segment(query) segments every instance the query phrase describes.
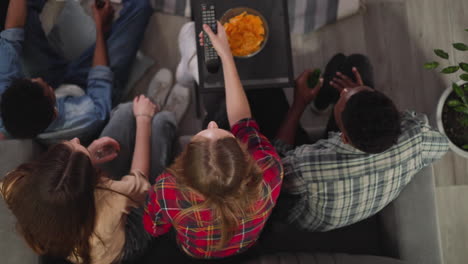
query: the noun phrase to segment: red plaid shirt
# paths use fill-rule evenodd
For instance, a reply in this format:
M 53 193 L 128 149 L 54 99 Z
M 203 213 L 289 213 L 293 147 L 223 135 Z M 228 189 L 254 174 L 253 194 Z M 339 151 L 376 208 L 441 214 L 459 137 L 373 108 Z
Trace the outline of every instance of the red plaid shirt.
M 269 195 L 262 197 L 256 204 L 265 205 L 263 209 L 256 214 L 244 219 L 240 219 L 240 224 L 234 236 L 222 250 L 214 249 L 220 240 L 220 226 L 213 221 L 211 209 L 202 210 L 180 220 L 179 225 L 173 227 L 176 231 L 178 244 L 189 254 L 197 258 L 222 258 L 243 252 L 255 244 L 274 206 L 279 195 L 283 176 L 283 168 L 278 154 L 267 138 L 260 133 L 258 125 L 253 119 L 245 119 L 238 122 L 232 129 L 232 133 L 242 142 L 246 144 L 250 153 L 264 171 L 264 190 L 271 189 Z M 143 220 L 145 229 L 154 236 L 159 236 L 168 232 L 173 225 L 173 221 L 182 210 L 192 207 L 190 200 L 185 199 L 177 186 L 176 180 L 170 173 L 164 173 L 157 178 L 156 183 L 150 191 Z M 201 198 L 192 193 L 189 198 L 199 202 L 204 202 Z

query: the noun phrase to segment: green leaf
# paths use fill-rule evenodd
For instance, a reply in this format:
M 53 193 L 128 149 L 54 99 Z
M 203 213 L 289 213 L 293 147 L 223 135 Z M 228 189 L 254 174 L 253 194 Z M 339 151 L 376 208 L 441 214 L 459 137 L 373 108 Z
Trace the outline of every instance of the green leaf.
M 451 100 L 447 102 L 448 106 L 452 107 L 456 107 L 464 104 L 460 101 L 458 100 Z
M 465 144 L 462 148 L 466 150 L 468 150 L 468 143 L 466 146 Z
M 466 44 L 462 43 L 455 43 L 454 42 L 453 47 L 456 49 L 460 51 L 466 51 L 468 50 L 468 46 Z
M 444 51 L 440 49 L 435 49 L 434 52 L 436 55 L 444 59 L 448 59 L 449 57 L 448 53 L 447 53 Z
M 461 100 L 464 96 L 464 92 L 462 88 L 456 83 L 454 83 L 453 82 L 452 87 L 454 91 L 458 96 Z
M 468 74 L 462 74 L 461 76 L 460 74 L 460 79 L 465 80 L 463 81 L 468 81 Z M 466 86 L 465 89 L 467 88 Z
M 454 110 L 458 112 L 468 114 L 468 107 L 466 106 L 457 106 L 459 107 L 455 107 Z
M 448 74 L 454 73 L 458 71 L 461 68 L 458 66 L 451 66 L 447 67 L 443 69 L 442 69 L 441 73 Z
M 466 63 L 460 63 L 459 65 L 462 70 L 466 72 L 468 72 L 468 64 Z
M 424 64 L 424 68 L 429 70 L 437 68 L 440 64 L 438 62 L 434 61 L 433 62 L 429 62 Z
M 468 115 L 464 115 L 466 116 L 462 116 L 464 117 L 459 120 L 459 121 L 463 127 L 468 127 Z
M 459 120 L 459 121 L 463 127 L 468 127 L 468 115 L 464 115 L 466 116 L 462 116 L 464 117 Z

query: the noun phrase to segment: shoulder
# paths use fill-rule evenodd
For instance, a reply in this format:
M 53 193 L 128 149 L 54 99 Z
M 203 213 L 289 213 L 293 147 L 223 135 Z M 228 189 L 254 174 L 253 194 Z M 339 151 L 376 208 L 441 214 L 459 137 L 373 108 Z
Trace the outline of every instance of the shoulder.
M 232 126 L 231 131 L 236 137 L 242 140 L 244 137 L 256 132 L 259 132 L 259 127 L 257 122 L 252 118 L 246 118 L 241 120 L 240 120 L 235 124 Z
M 292 161 L 293 160 L 297 161 L 306 160 L 311 161 L 315 160 L 319 161 L 322 159 L 330 156 L 335 157 L 340 149 L 344 150 L 348 150 L 347 146 L 342 142 L 341 137 L 341 133 L 330 133 L 329 138 L 319 140 L 312 144 L 308 144 L 297 147 L 291 150 L 286 152 L 284 158 L 281 160 L 284 162 Z
M 167 172 L 164 172 L 164 173 L 158 176 L 156 180 L 154 185 L 151 188 L 150 192 L 158 197 L 169 196 L 176 196 L 179 192 L 178 186 L 177 185 L 176 178 L 171 174 Z

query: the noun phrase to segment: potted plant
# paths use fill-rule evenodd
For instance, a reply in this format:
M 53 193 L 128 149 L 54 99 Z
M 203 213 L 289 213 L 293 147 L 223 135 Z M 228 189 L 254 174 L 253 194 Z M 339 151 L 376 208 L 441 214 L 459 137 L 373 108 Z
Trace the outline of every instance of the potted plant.
M 455 65 L 450 65 L 442 69 L 440 73 L 447 74 L 453 74 L 459 77 L 453 82 L 451 86 L 446 89 L 439 100 L 437 108 L 437 123 L 439 130 L 449 138 L 450 142 L 450 148 L 456 153 L 468 159 L 468 63 L 462 62 Z M 448 53 L 440 49 L 435 49 L 434 53 L 441 58 L 446 60 L 450 59 Z M 459 51 L 468 51 L 468 45 L 461 43 L 453 43 L 453 47 Z M 439 67 L 440 63 L 436 61 L 425 63 L 424 68 L 429 69 L 435 69 Z

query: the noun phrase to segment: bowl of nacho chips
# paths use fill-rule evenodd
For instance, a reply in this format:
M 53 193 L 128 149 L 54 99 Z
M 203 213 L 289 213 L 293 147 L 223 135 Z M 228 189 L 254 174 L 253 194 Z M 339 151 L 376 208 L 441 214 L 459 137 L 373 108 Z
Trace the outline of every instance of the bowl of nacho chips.
M 251 8 L 243 7 L 239 7 L 228 10 L 222 17 L 220 21 L 223 25 L 226 31 L 233 55 L 238 58 L 250 58 L 261 52 L 268 40 L 269 30 L 267 21 L 261 13 Z

